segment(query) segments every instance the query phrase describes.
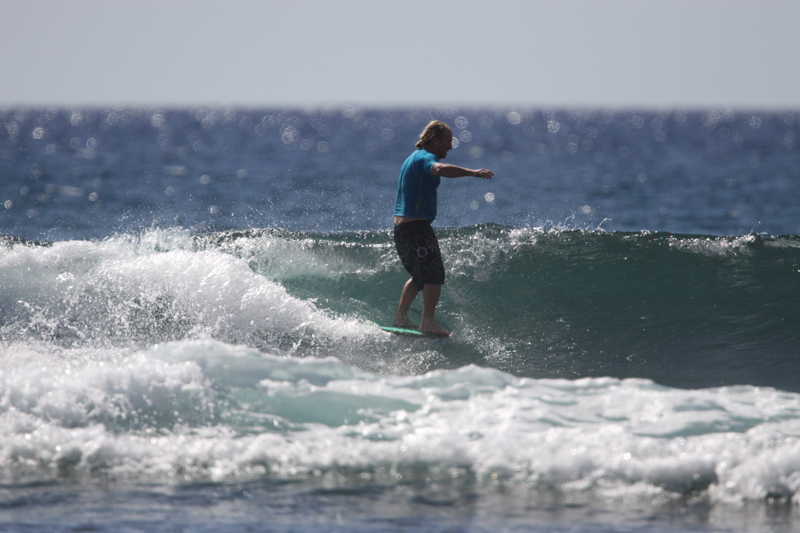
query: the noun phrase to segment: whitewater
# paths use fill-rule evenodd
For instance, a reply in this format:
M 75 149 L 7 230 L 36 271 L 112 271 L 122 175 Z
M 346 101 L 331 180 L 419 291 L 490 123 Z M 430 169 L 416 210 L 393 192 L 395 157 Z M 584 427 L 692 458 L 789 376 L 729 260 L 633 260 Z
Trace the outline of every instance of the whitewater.
M 8 530 L 291 531 L 497 531 L 751 531 L 796 529 L 800 515 L 800 391 L 794 369 L 800 343 L 800 219 L 780 207 L 800 195 L 795 178 L 800 159 L 792 134 L 799 127 L 791 113 L 480 110 L 345 110 L 3 110 L 0 282 L 0 526 Z M 406 276 L 395 254 L 388 218 L 401 157 L 432 113 L 452 123 L 461 142 L 449 158 L 496 169 L 491 191 L 477 181 L 442 184 L 443 222 L 436 225 L 448 273 L 438 319 L 454 336 L 436 340 L 399 337 L 378 329 L 392 318 Z M 536 168 L 550 178 L 528 181 L 519 168 Z

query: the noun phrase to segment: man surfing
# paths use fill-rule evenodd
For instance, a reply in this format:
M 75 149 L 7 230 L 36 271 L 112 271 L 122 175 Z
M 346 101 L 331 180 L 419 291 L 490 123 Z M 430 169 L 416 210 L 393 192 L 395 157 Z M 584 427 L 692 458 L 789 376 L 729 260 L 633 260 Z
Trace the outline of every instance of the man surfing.
M 437 238 L 431 226 L 437 212 L 437 191 L 441 177 L 449 178 L 472 177 L 491 179 L 494 173 L 486 169 L 474 170 L 440 162 L 452 148 L 452 129 L 441 121 L 431 121 L 421 134 L 415 150 L 402 165 L 398 181 L 397 194 L 394 212 L 394 239 L 402 264 L 412 277 L 404 285 L 394 323 L 394 327 L 413 328 L 417 327 L 408 317 L 408 310 L 419 292 L 423 291 L 423 312 L 418 331 L 448 337 L 451 333 L 434 321 L 434 314 L 445 278 L 445 271 Z

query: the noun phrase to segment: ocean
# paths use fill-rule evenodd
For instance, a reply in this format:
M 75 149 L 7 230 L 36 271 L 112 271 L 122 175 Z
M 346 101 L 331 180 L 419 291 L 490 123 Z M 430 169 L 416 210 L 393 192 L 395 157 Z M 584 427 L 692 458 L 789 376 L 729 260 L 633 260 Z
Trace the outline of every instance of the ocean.
M 0 529 L 7 531 L 543 531 L 790 531 L 800 529 L 800 213 L 800 112 L 727 109 L 664 110 L 497 107 L 370 108 L 323 106 L 290 108 L 0 108 Z M 454 336 L 421 340 L 384 333 L 378 326 L 391 324 L 406 275 L 393 249 L 391 217 L 399 168 L 431 118 L 451 124 L 456 141 L 445 162 L 495 171 L 494 180 L 442 179 L 436 230 L 448 273 L 436 317 Z M 409 316 L 420 318 L 419 300 Z

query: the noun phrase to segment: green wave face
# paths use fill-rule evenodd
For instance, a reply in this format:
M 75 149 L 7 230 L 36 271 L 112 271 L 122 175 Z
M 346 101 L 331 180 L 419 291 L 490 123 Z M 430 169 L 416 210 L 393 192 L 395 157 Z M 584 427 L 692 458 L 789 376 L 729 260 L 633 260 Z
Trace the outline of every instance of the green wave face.
M 453 338 L 433 345 L 409 346 L 403 349 L 432 367 L 451 368 L 473 363 L 507 371 L 520 376 L 572 378 L 591 376 L 642 377 L 673 386 L 703 387 L 745 383 L 798 390 L 788 372 L 800 346 L 800 315 L 795 311 L 800 291 L 800 240 L 794 236 L 772 237 L 757 235 L 713 237 L 659 233 L 618 233 L 524 229 L 487 225 L 438 231 L 448 275 L 438 310 L 438 321 L 455 332 Z M 265 231 L 218 234 L 198 239 L 197 248 L 221 250 L 246 260 L 253 271 L 281 284 L 295 297 L 310 300 L 331 314 L 388 325 L 393 318 L 401 288 L 408 277 L 399 264 L 389 232 L 338 235 Z M 381 349 L 375 354 L 378 359 L 398 356 Z M 410 316 L 419 316 L 422 302 L 416 301 Z

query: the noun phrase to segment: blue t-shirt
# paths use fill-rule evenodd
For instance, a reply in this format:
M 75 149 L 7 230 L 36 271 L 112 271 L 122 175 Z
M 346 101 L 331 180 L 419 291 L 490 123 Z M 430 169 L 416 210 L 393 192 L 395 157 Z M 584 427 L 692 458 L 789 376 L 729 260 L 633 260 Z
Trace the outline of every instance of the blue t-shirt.
M 438 157 L 423 149 L 416 149 L 405 161 L 402 165 L 398 181 L 397 195 L 394 212 L 394 216 L 398 216 L 418 218 L 424 218 L 432 222 L 435 218 L 437 213 L 437 189 L 440 183 L 440 177 L 431 174 L 432 166 L 439 161 Z

